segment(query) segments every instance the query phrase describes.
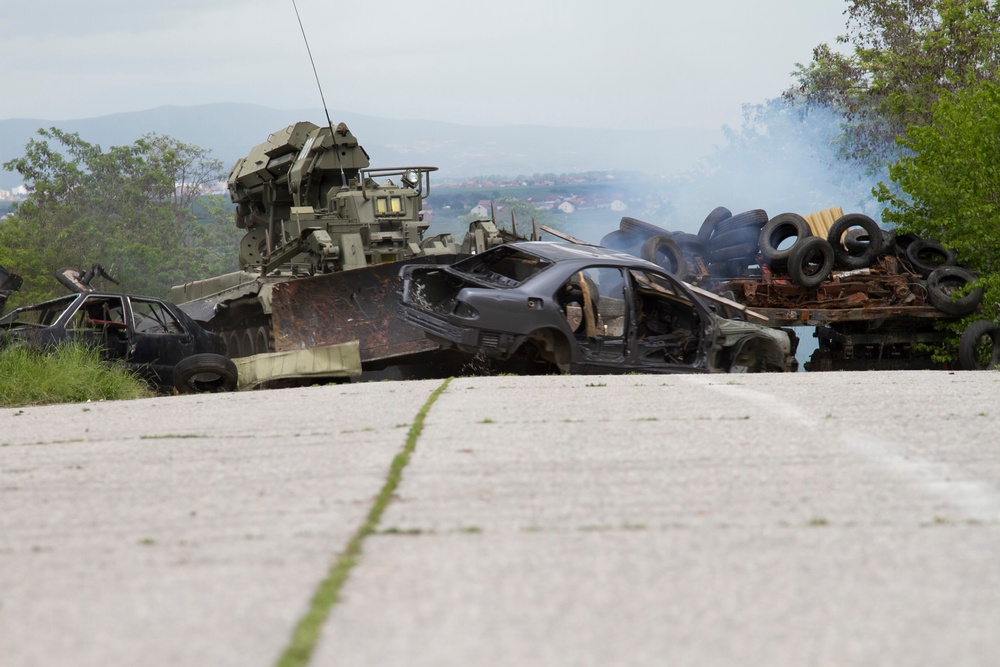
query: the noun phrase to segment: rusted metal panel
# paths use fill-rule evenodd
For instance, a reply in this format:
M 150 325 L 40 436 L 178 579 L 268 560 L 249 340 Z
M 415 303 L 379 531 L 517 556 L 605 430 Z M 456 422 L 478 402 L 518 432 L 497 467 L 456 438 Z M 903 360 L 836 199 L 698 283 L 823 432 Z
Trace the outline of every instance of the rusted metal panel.
M 929 306 L 912 307 L 908 306 L 898 306 L 894 307 L 846 308 L 755 308 L 756 312 L 768 318 L 771 323 L 777 326 L 812 326 L 838 322 L 847 322 L 865 320 L 875 320 L 899 317 L 906 317 L 935 319 L 943 317 L 941 311 Z
M 767 316 L 773 323 L 779 325 L 802 326 L 839 322 L 882 319 L 888 317 L 940 318 L 946 316 L 940 310 L 926 305 L 926 290 L 918 276 L 903 270 L 895 257 L 882 257 L 868 269 L 833 273 L 831 279 L 814 288 L 805 288 L 794 283 L 790 280 L 767 273 L 760 279 L 754 277 L 727 281 L 717 285 L 714 290 L 724 293 L 732 293 L 736 300 Z
M 359 342 L 361 363 L 397 358 L 437 349 L 437 345 L 427 339 L 422 332 L 405 323 L 396 316 L 402 284 L 397 275 L 404 262 L 395 262 L 353 270 L 321 275 L 275 284 L 272 295 L 272 326 L 276 351 L 297 350 L 345 343 L 355 340 Z M 439 263 L 439 256 L 410 259 L 406 263 Z

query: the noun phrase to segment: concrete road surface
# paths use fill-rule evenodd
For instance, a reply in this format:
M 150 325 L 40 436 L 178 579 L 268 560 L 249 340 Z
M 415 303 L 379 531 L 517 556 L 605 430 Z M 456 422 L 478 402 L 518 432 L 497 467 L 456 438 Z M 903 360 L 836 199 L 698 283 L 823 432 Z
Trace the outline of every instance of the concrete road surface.
M 282 664 L 393 666 L 628 665 L 1000 665 L 1000 373 L 899 372 L 774 375 L 505 377 L 434 381 L 355 384 L 303 389 L 0 410 L 0 666 L 259 666 Z

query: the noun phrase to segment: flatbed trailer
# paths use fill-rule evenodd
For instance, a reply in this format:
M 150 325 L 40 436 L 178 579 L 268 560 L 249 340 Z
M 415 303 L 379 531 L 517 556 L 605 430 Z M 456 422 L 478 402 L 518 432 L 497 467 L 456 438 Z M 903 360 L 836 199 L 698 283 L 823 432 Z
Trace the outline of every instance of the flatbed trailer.
M 944 342 L 947 333 L 936 327 L 937 323 L 955 318 L 928 304 L 924 284 L 919 275 L 909 272 L 895 257 L 882 257 L 869 269 L 833 273 L 828 281 L 815 288 L 807 288 L 796 285 L 786 278 L 772 274 L 764 267 L 759 274 L 715 282 L 709 288 L 752 310 L 776 327 L 813 327 L 818 347 L 804 366 L 807 371 L 944 369 L 946 364 L 932 360 L 930 347 Z

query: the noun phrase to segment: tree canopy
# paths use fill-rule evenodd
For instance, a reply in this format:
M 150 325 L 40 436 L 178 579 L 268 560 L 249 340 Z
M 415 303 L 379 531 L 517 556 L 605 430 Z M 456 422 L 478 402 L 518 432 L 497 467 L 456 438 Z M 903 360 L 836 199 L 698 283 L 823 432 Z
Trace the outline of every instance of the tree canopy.
M 0 226 L 0 263 L 25 278 L 19 301 L 32 301 L 62 293 L 52 274 L 61 267 L 85 269 L 98 262 L 120 281 L 122 291 L 159 295 L 165 294 L 171 285 L 235 268 L 238 231 L 223 215 L 221 202 L 205 201 L 203 186 L 224 179 L 220 161 L 211 158 L 206 150 L 157 134 L 146 134 L 131 145 L 114 147 L 105 151 L 74 134 L 52 128 L 42 129 L 27 145 L 24 156 L 5 163 L 3 168 L 20 173 L 30 194 Z M 192 210 L 196 202 L 207 204 L 201 219 Z
M 824 44 L 815 48 L 811 63 L 799 65 L 795 77 L 798 83 L 785 93 L 786 98 L 830 106 L 844 117 L 845 141 L 841 142 L 845 155 L 876 169 L 902 155 L 895 138 L 903 135 L 908 127 L 930 125 L 934 104 L 943 93 L 958 91 L 981 82 L 997 80 L 1000 69 L 1000 3 L 996 0 L 848 0 L 847 33 L 835 39 L 840 48 Z
M 906 194 L 899 194 L 881 183 L 877 189 L 878 199 L 889 206 L 883 214 L 883 220 L 896 224 L 899 231 L 939 240 L 956 251 L 959 259 L 981 274 L 985 290 L 983 304 L 985 313 L 993 317 L 999 314 L 997 304 L 1000 300 L 1000 257 L 996 254 L 1000 245 L 1000 83 L 990 81 L 954 92 L 943 92 L 931 111 L 931 123 L 921 126 L 910 126 L 900 143 L 910 152 L 888 168 L 891 177 Z
M 809 105 L 825 105 L 842 116 L 842 156 L 862 162 L 883 178 L 873 192 L 886 207 L 882 214 L 883 222 L 894 224 L 899 232 L 935 239 L 957 252 L 959 260 L 980 274 L 985 293 L 981 312 L 971 318 L 1000 316 L 1000 260 L 995 253 L 1000 244 L 1000 29 L 1000 0 L 848 0 L 848 33 L 837 38 L 840 50 L 822 44 L 816 48 L 812 62 L 797 69 L 797 86 L 785 92 L 785 98 Z

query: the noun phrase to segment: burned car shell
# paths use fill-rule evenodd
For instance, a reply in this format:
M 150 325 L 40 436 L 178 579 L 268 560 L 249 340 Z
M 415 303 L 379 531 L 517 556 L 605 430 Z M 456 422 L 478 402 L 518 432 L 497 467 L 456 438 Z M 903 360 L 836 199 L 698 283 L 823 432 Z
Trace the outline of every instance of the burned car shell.
M 21 341 L 35 347 L 50 347 L 66 341 L 80 341 L 98 348 L 106 360 L 122 362 L 160 390 L 166 390 L 173 386 L 175 364 L 189 356 L 202 353 L 223 354 L 225 349 L 221 338 L 205 330 L 172 303 L 151 297 L 99 292 L 86 292 L 58 298 L 13 310 L 0 319 L 0 347 Z
M 528 369 L 542 370 L 546 365 L 569 373 L 784 371 L 794 368 L 793 340 L 786 331 L 719 316 L 705 300 L 655 264 L 606 248 L 545 242 L 509 243 L 448 266 L 405 266 L 399 272 L 404 284 L 400 316 L 445 348 L 505 361 L 519 356 L 529 364 Z

